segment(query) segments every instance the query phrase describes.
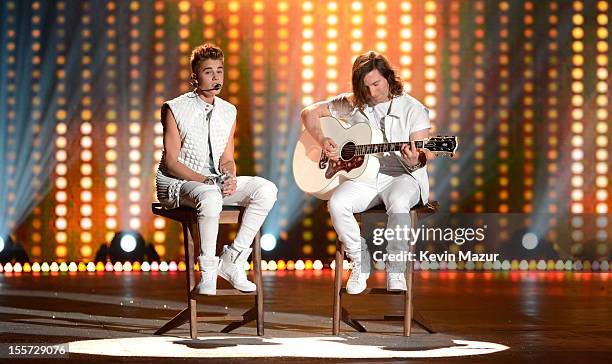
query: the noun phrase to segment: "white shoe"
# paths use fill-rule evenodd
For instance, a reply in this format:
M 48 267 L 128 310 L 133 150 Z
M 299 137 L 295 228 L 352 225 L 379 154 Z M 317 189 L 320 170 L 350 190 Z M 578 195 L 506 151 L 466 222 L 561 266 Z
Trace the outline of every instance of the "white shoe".
M 406 281 L 404 273 L 394 273 L 388 272 L 387 275 L 387 290 L 390 291 L 406 291 L 407 289 Z
M 217 275 L 219 263 L 219 257 L 213 256 L 212 257 L 206 256 L 199 256 L 198 258 L 201 276 L 201 279 L 199 283 L 196 288 L 197 292 L 201 294 L 212 295 L 216 295 L 216 291 Z
M 244 269 L 245 263 L 252 250 L 253 249 L 247 249 L 239 251 L 232 246 L 225 245 L 223 251 L 223 253 L 220 258 L 221 262 L 218 273 L 221 277 L 228 281 L 233 287 L 241 291 L 248 292 L 252 292 L 256 290 L 256 285 L 248 280 Z
M 352 267 L 350 276 L 347 282 L 346 289 L 347 294 L 359 294 L 363 292 L 367 287 L 367 280 L 370 275 L 371 265 L 370 260 L 369 253 L 366 249 L 363 255 L 362 252 L 358 252 L 355 254 L 350 254 L 349 257 L 352 263 Z

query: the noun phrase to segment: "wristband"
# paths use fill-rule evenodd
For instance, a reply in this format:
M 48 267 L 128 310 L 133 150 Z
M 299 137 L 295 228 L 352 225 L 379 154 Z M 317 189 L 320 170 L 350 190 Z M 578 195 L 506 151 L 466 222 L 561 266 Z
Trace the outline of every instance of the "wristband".
M 423 165 L 419 160 L 419 163 L 413 166 L 407 166 L 407 168 L 409 172 L 413 172 L 423 167 Z
M 418 157 L 419 163 L 413 166 L 407 166 L 407 168 L 409 172 L 413 172 L 425 166 L 425 165 L 427 161 L 427 157 L 425 153 L 421 151 L 419 154 L 419 159 Z

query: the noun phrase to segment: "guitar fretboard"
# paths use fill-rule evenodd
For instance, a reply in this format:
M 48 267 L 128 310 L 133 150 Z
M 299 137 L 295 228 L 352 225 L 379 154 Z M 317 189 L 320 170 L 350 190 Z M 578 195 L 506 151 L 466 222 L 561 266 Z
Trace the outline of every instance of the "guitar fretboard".
M 362 155 L 380 153 L 396 151 L 400 151 L 403 146 L 410 143 L 408 142 L 396 142 L 392 143 L 367 144 L 357 145 L 356 148 L 356 155 Z M 421 141 L 415 141 L 415 146 L 418 148 L 423 148 L 425 142 Z

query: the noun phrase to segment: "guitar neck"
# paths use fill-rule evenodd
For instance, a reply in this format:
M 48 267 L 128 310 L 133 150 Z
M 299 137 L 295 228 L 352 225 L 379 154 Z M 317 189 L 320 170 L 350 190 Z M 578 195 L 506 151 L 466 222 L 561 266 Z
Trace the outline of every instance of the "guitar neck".
M 392 143 L 364 144 L 356 146 L 356 155 L 363 155 L 381 153 L 387 152 L 400 151 L 403 146 L 411 142 L 394 142 Z M 426 147 L 426 141 L 414 141 L 416 148 L 421 148 Z

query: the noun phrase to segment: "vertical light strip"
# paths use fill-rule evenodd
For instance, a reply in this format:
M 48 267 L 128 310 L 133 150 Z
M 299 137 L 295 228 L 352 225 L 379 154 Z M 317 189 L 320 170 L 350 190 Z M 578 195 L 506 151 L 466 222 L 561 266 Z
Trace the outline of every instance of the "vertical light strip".
M 107 47 L 105 60 L 107 72 L 106 73 L 106 91 L 109 95 L 105 101 L 106 105 L 105 146 L 105 168 L 104 172 L 105 194 L 105 203 L 104 207 L 105 219 L 105 231 L 104 240 L 109 245 L 118 227 L 118 205 L 117 156 L 117 133 L 118 129 L 117 120 L 117 99 L 116 95 L 118 91 L 118 64 L 117 47 L 118 43 L 117 24 L 117 2 L 112 0 L 106 4 L 107 9 L 106 24 L 107 25 L 106 36 Z
M 8 233 L 12 233 L 15 229 L 16 225 L 15 219 L 16 211 L 15 205 L 16 201 L 16 184 L 17 178 L 13 178 L 16 174 L 17 145 L 16 126 L 16 59 L 16 21 L 15 12 L 16 4 L 13 0 L 6 3 L 8 15 L 7 18 L 7 41 L 6 45 L 7 59 L 7 127 L 7 133 L 6 176 L 11 176 L 6 180 L 7 190 L 7 197 L 8 209 L 6 213 Z
M 306 1 L 302 3 L 302 11 L 303 11 L 301 20 L 302 22 L 302 55 L 301 59 L 302 65 L 302 106 L 308 106 L 314 102 L 313 94 L 314 92 L 314 85 L 313 80 L 315 76 L 314 63 L 314 44 L 313 40 L 314 36 L 314 27 L 313 29 L 314 17 L 313 12 L 314 6 L 312 1 Z
M 546 109 L 547 145 L 548 145 L 546 154 L 548 178 L 547 181 L 547 211 L 550 215 L 546 238 L 550 241 L 557 241 L 557 237 L 556 227 L 558 221 L 556 215 L 559 212 L 557 202 L 559 197 L 557 187 L 558 183 L 557 174 L 559 171 L 559 142 L 560 138 L 559 127 L 559 109 L 558 104 L 559 78 L 558 19 L 558 5 L 556 1 L 549 2 L 549 10 L 548 21 L 550 26 L 548 32 L 549 37 L 548 48 L 550 55 L 547 60 L 548 62 L 548 81 L 547 83 L 548 93 Z
M 240 99 L 239 97 L 241 73 L 240 70 L 240 47 L 241 43 L 240 38 L 240 5 L 241 7 L 240 1 L 230 1 L 228 5 L 229 14 L 228 19 L 228 33 L 227 35 L 229 39 L 228 48 L 228 53 L 226 62 L 228 66 L 228 77 L 229 81 L 228 90 L 228 101 L 239 108 Z M 235 143 L 237 147 L 240 141 L 236 137 Z M 237 137 L 239 127 L 237 123 L 236 130 L 236 135 Z
M 263 1 L 253 1 L 253 40 L 251 44 L 251 57 L 250 57 L 252 73 L 252 87 L 251 91 L 252 99 L 253 121 L 254 151 L 255 173 L 260 176 L 264 171 L 264 162 L 265 158 L 264 151 L 264 138 L 263 134 L 264 130 L 265 110 L 265 79 L 264 56 L 264 19 L 265 9 Z
M 606 244 L 609 240 L 607 229 L 609 223 L 607 214 L 609 213 L 609 151 L 609 114 L 607 108 L 609 104 L 609 70 L 610 68 L 608 54 L 609 54 L 609 20 L 608 11 L 609 5 L 607 1 L 597 1 L 597 36 L 596 49 L 597 53 L 596 60 L 597 65 L 596 78 L 596 149 L 595 153 L 596 159 L 596 174 L 595 183 L 596 187 L 595 192 L 596 200 L 595 211 L 598 215 L 596 219 L 596 223 L 597 229 L 596 238 L 598 242 L 596 249 L 599 256 L 605 257 L 608 253 L 608 248 Z
M 326 50 L 326 89 L 327 97 L 331 97 L 338 93 L 338 59 L 337 55 L 338 51 L 338 24 L 339 20 L 338 13 L 338 1 L 329 1 L 327 4 L 327 8 L 328 14 L 326 20 L 327 27 L 326 34 L 327 39 Z
M 411 1 L 402 1 L 400 6 L 401 10 L 400 21 L 401 26 L 400 29 L 400 60 L 401 76 L 404 83 L 404 91 L 408 93 L 412 92 L 412 72 L 411 67 L 413 59 L 411 55 L 413 48 L 412 37 L 412 17 L 410 13 L 412 6 Z
M 386 17 L 387 6 L 386 1 L 377 1 L 375 7 L 376 11 L 375 16 L 376 29 L 375 32 L 376 36 L 375 51 L 385 54 L 388 48 L 387 37 L 387 15 Z
M 580 243 L 584 236 L 582 228 L 584 223 L 582 215 L 584 211 L 584 179 L 583 174 L 584 170 L 584 166 L 582 162 L 584 158 L 583 143 L 583 134 L 584 126 L 583 122 L 584 108 L 583 110 L 584 100 L 583 96 L 584 88 L 583 78 L 584 72 L 583 68 L 584 62 L 583 48 L 584 28 L 583 29 L 584 18 L 582 14 L 583 8 L 583 2 L 579 1 L 573 1 L 573 8 L 574 12 L 572 18 L 572 68 L 571 72 L 572 80 L 571 89 L 572 93 L 571 126 L 571 132 L 572 136 L 571 140 L 572 150 L 571 155 L 572 159 L 571 170 L 572 175 L 571 180 L 572 189 L 571 192 L 571 213 L 576 214 L 572 219 L 572 226 L 571 237 L 573 241 L 572 248 L 573 254 L 582 247 Z
M 524 25 L 523 33 L 524 37 L 523 48 L 524 55 L 523 88 L 523 113 L 522 134 L 524 158 L 523 167 L 523 212 L 528 213 L 532 212 L 533 187 L 534 181 L 533 175 L 534 165 L 534 99 L 533 95 L 534 87 L 534 53 L 533 44 L 534 32 L 533 28 L 534 18 L 533 11 L 534 3 L 531 1 L 525 1 L 523 5 L 524 9 L 523 19 Z
M 286 120 L 288 120 L 289 98 L 288 82 L 289 74 L 289 51 L 290 47 L 289 42 L 290 35 L 288 26 L 289 22 L 289 1 L 281 1 L 277 3 L 278 14 L 276 18 L 277 33 L 276 31 L 277 42 L 272 44 L 277 44 L 276 51 L 277 56 L 275 58 L 278 65 L 275 73 L 276 81 L 276 103 L 278 110 L 277 114 L 280 121 L 277 127 L 277 131 L 283 138 L 280 144 L 280 150 L 286 150 L 288 141 L 287 135 L 289 130 Z M 289 213 L 287 200 L 288 184 L 287 173 L 283 173 L 288 167 L 286 162 L 287 158 L 281 158 L 281 170 L 279 182 L 279 193 L 278 200 L 281 204 L 280 209 L 280 221 L 279 219 L 280 233 L 279 235 L 282 240 L 287 241 L 289 237 L 287 231 L 289 224 L 287 217 Z
M 498 147 L 498 161 L 499 202 L 498 211 L 501 213 L 509 213 L 509 158 L 510 128 L 509 117 L 510 111 L 509 107 L 510 91 L 510 74 L 509 63 L 510 57 L 509 26 L 510 2 L 506 1 L 499 2 L 500 15 L 499 67 L 499 74 L 498 133 L 499 142 Z M 509 239 L 508 226 L 508 220 L 505 216 L 499 219 L 500 230 L 499 233 L 499 240 L 504 241 Z
M 363 5 L 361 1 L 351 1 L 351 17 L 350 22 L 351 26 L 350 30 L 351 42 L 351 51 L 352 55 L 350 64 L 352 64 L 357 55 L 363 51 L 363 44 L 362 40 L 364 37 L 362 26 L 363 28 Z
M 425 93 L 424 104 L 429 110 L 429 116 L 432 121 L 435 121 L 436 115 L 437 97 L 436 99 L 437 87 L 435 81 L 438 77 L 436 68 L 438 63 L 437 56 L 437 29 L 436 2 L 431 0 L 425 2 L 424 34 L 425 40 L 424 44 L 425 64 L 424 72 L 425 80 Z
M 475 197 L 474 211 L 480 213 L 484 211 L 484 204 L 483 206 L 484 194 L 483 188 L 484 182 L 483 178 L 484 166 L 483 164 L 484 154 L 483 148 L 484 144 L 485 91 L 484 52 L 484 45 L 485 31 L 484 24 L 485 20 L 484 15 L 485 6 L 484 1 L 479 0 L 474 3 L 475 18 L 474 16 L 474 43 L 473 47 L 474 55 L 474 103 L 473 107 L 474 117 L 474 143 L 475 147 L 474 156 L 474 181 Z
M 460 49 L 461 45 L 460 40 L 461 31 L 460 22 L 460 0 L 451 0 L 449 7 L 449 25 L 448 29 L 449 45 L 449 67 L 450 89 L 449 111 L 450 119 L 450 133 L 456 135 L 460 133 L 461 117 L 461 60 Z M 460 194 L 458 190 L 459 180 L 459 168 L 458 163 L 452 163 L 451 167 L 450 188 L 450 201 L 449 212 L 454 213 L 459 211 Z
M 156 0 L 154 6 L 155 10 L 154 51 L 154 80 L 155 104 L 151 116 L 154 134 L 154 145 L 155 149 L 152 176 L 154 181 L 157 169 L 161 159 L 163 146 L 163 126 L 159 119 L 161 106 L 164 102 L 165 82 L 165 68 L 166 64 L 165 51 L 166 49 L 164 40 L 165 36 L 164 28 L 165 18 L 164 14 L 165 8 L 165 2 L 162 0 Z M 160 216 L 155 216 L 153 220 L 153 228 L 154 226 L 153 238 L 154 246 L 157 253 L 163 258 L 166 254 L 165 242 L 166 238 L 166 219 Z M 153 200 L 156 200 L 156 191 L 152 188 Z
M 314 81 L 315 76 L 314 37 L 314 5 L 312 1 L 306 1 L 302 3 L 302 15 L 301 19 L 302 25 L 302 55 L 301 59 L 302 65 L 302 102 L 303 106 L 308 106 L 314 102 Z M 312 216 L 310 216 L 313 210 L 309 203 L 304 203 L 303 213 L 305 217 L 302 221 L 302 238 L 303 242 L 302 249 L 302 254 L 309 255 L 313 251 L 311 243 L 313 238 L 312 225 Z M 305 197 L 307 202 L 309 198 Z
M 57 95 L 56 102 L 57 106 L 56 115 L 57 125 L 56 123 L 55 158 L 56 159 L 54 180 L 55 184 L 55 207 L 54 211 L 55 215 L 54 223 L 55 227 L 55 256 L 66 256 L 67 230 L 68 226 L 67 217 L 67 191 L 68 181 L 66 176 L 67 172 L 67 124 L 66 120 L 67 116 L 66 105 L 66 42 L 66 4 L 63 0 L 56 3 L 57 40 L 56 47 L 57 56 L 56 77 L 57 79 L 55 91 Z
M 510 140 L 509 133 L 510 129 L 509 120 L 510 75 L 509 66 L 510 53 L 509 30 L 509 8 L 510 6 L 508 1 L 503 1 L 499 3 L 500 17 L 500 23 L 499 62 L 500 71 L 499 76 L 499 93 L 498 116 L 499 121 L 498 128 L 499 137 L 498 150 L 498 155 L 499 161 L 498 165 L 499 201 L 498 212 L 505 213 L 509 212 L 509 207 L 508 203 L 509 199 L 509 173 L 509 144 Z
M 40 9 L 41 5 L 40 1 L 33 1 L 31 5 L 32 13 L 32 28 L 31 32 L 32 40 L 32 83 L 31 87 L 32 95 L 32 111 L 31 116 L 33 125 L 32 132 L 32 159 L 33 163 L 32 168 L 32 174 L 31 189 L 34 194 L 34 200 L 35 206 L 32 211 L 31 232 L 31 246 L 30 253 L 36 262 L 41 258 L 41 248 L 40 244 L 42 239 L 41 232 L 42 223 L 41 218 L 41 207 L 39 203 L 41 199 L 40 193 L 41 183 L 41 175 L 42 167 L 41 163 L 42 155 L 42 142 L 41 138 L 42 124 L 42 112 L 41 87 L 40 83 L 41 77 L 41 18 Z
M 215 43 L 215 36 L 216 38 L 215 28 L 216 20 L 214 12 L 215 10 L 215 2 L 211 0 L 207 0 L 203 2 L 204 18 L 203 17 L 204 26 L 203 35 L 205 42 L 210 42 Z
M 474 212 L 481 213 L 485 212 L 484 201 L 484 155 L 485 135 L 484 131 L 486 102 L 485 98 L 486 92 L 485 77 L 485 41 L 486 37 L 485 20 L 486 12 L 484 0 L 477 0 L 474 5 L 475 14 L 474 19 L 474 43 L 473 47 L 474 55 L 474 120 L 474 144 L 475 148 L 474 155 Z M 480 242 L 475 244 L 474 249 L 476 253 L 484 253 L 484 244 Z M 482 269 L 483 262 L 476 262 L 476 269 Z M 477 224 L 481 225 L 483 220 L 477 219 Z
M 92 160 L 93 140 L 92 136 L 93 126 L 91 122 L 92 116 L 92 99 L 91 95 L 92 85 L 92 72 L 91 67 L 92 55 L 92 40 L 91 19 L 92 15 L 90 2 L 82 2 L 82 9 L 83 11 L 81 20 L 82 26 L 81 34 L 82 38 L 81 50 L 82 54 L 81 63 L 81 75 L 82 79 L 81 88 L 81 117 L 80 128 L 81 136 L 80 141 L 81 149 L 80 158 L 81 162 L 80 167 L 80 183 L 81 187 L 80 198 L 80 239 L 79 254 L 82 259 L 86 261 L 90 259 L 93 253 L 91 245 L 93 239 L 91 230 L 93 226 L 92 217 L 93 210 L 92 203 L 93 174 Z
M 429 110 L 429 117 L 432 123 L 431 133 L 435 133 L 436 129 L 435 127 L 437 99 L 438 88 L 435 81 L 439 79 L 437 69 L 438 65 L 437 44 L 437 17 L 436 12 L 437 10 L 435 1 L 430 0 L 425 2 L 424 33 L 424 49 L 425 61 L 424 76 L 425 80 L 424 89 L 425 93 L 424 104 Z M 430 162 L 427 166 L 431 188 L 430 193 L 431 200 L 436 199 L 434 188 L 435 184 L 435 164 Z
M 190 46 L 189 41 L 190 31 L 189 27 L 190 21 L 189 10 L 190 12 L 191 5 L 189 1 L 178 1 L 179 17 L 179 28 L 178 32 L 180 40 L 179 47 L 179 66 L 180 92 L 183 93 L 189 91 L 191 87 L 188 82 L 190 78 L 191 70 L 189 62 L 190 52 Z
M 9 151 L 7 154 L 6 175 L 10 177 L 6 180 L 8 194 L 7 199 L 8 205 L 8 209 L 6 213 L 7 225 L 10 234 L 14 231 L 16 226 L 15 217 L 17 210 L 15 207 L 17 185 L 17 180 L 16 175 L 17 169 L 16 165 L 17 161 L 17 136 L 15 135 L 17 130 L 16 121 L 16 108 L 17 100 L 16 96 L 17 86 L 17 75 L 16 48 L 17 50 L 16 36 L 17 28 L 15 14 L 15 9 L 16 5 L 14 1 L 8 1 L 6 7 L 8 12 L 7 21 L 8 24 L 6 48 L 7 54 L 7 99 L 7 145 Z
M 129 151 L 128 155 L 129 159 L 129 193 L 128 197 L 130 202 L 129 209 L 129 228 L 137 232 L 141 226 L 141 193 L 140 191 L 142 183 L 141 172 L 141 127 L 142 111 L 141 60 L 139 55 L 140 45 L 140 33 L 139 28 L 140 20 L 139 13 L 140 5 L 138 1 L 130 1 L 130 26 L 129 37 L 130 41 L 129 64 L 130 95 L 129 116 Z

